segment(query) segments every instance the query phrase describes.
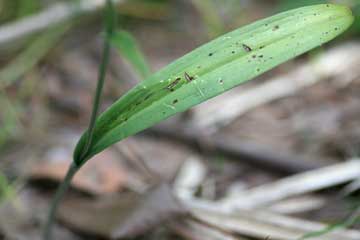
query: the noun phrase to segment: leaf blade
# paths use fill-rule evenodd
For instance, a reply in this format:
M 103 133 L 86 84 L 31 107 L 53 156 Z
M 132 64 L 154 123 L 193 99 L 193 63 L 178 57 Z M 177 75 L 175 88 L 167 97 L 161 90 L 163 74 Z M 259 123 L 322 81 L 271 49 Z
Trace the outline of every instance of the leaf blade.
M 150 76 L 151 72 L 144 55 L 142 53 L 135 38 L 128 32 L 126 31 L 116 31 L 118 32 L 114 33 L 110 40 L 112 44 L 121 54 L 132 66 L 143 79 L 144 79 Z
M 284 62 L 333 39 L 348 28 L 353 21 L 353 17 L 349 9 L 340 5 L 323 4 L 291 10 L 254 23 L 224 35 L 208 43 L 186 55 L 164 68 L 136 86 L 116 102 L 98 118 L 95 136 L 97 140 L 89 154 L 85 159 L 79 159 L 78 153 L 82 147 L 82 139 L 80 139 L 74 154 L 74 160 L 79 164 L 112 144 L 149 127 L 164 119 L 222 93 L 271 69 Z

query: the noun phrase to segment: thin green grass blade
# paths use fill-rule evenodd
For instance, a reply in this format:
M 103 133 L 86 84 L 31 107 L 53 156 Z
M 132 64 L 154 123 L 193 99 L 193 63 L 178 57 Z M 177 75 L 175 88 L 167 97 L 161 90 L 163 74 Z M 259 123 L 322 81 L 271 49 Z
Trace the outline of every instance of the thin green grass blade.
M 224 25 L 220 17 L 218 12 L 216 11 L 216 7 L 213 1 L 211 0 L 193 0 L 191 1 L 198 11 L 202 18 L 204 23 L 208 29 L 208 33 L 210 37 L 216 37 L 224 33 Z
M 141 77 L 143 79 L 145 79 L 150 76 L 151 72 L 145 57 L 140 49 L 136 40 L 129 32 L 125 31 L 118 31 L 112 35 L 111 39 L 110 39 L 113 46 L 120 52 L 122 57 L 123 57 L 128 61 Z
M 304 240 L 311 239 L 319 237 L 324 236 L 335 231 L 339 229 L 345 229 L 350 227 L 360 222 L 360 207 L 358 207 L 350 217 L 338 223 L 332 224 L 328 226 L 323 229 L 318 231 L 312 232 L 306 234 L 297 240 Z
M 346 7 L 328 4 L 300 8 L 282 13 L 246 26 L 224 35 L 204 45 L 179 59 L 139 84 L 118 100 L 98 118 L 95 126 L 93 143 L 86 156 L 80 157 L 87 133 L 82 136 L 74 152 L 74 161 L 79 165 L 83 164 L 86 160 L 113 144 L 125 138 L 149 127 L 179 112 L 185 111 L 191 107 L 220 94 L 265 72 L 284 62 L 331 40 L 346 30 L 353 22 L 352 12 Z
M 0 173 L 0 205 L 7 200 L 13 198 L 16 194 L 16 192 L 13 185 L 11 184 L 6 176 L 6 175 L 1 172 Z
M 23 17 L 34 13 L 41 8 L 41 4 L 39 0 L 34 0 L 32 1 L 18 1 L 18 5 L 19 5 L 17 9 L 16 16 L 17 18 L 21 18 Z
M 0 118 L 0 150 L 1 150 L 5 143 L 10 139 L 17 136 L 21 133 L 22 129 L 22 126 L 19 120 L 19 115 L 21 115 L 17 101 L 11 101 L 7 95 L 1 91 L 0 92 L 0 107 L 1 111 Z
M 59 25 L 54 28 L 47 31 L 41 34 L 22 52 L 8 64 L 4 68 L 0 70 L 0 90 L 1 90 L 9 86 L 34 67 L 49 51 L 64 35 L 71 27 L 71 23 L 64 23 L 66 24 Z

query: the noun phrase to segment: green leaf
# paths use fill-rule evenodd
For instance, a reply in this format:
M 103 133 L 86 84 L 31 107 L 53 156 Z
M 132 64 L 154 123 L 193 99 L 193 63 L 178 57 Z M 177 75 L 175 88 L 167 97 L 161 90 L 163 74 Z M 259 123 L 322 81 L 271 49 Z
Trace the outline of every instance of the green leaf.
M 212 0 L 192 0 L 193 5 L 194 5 L 200 14 L 208 30 L 209 36 L 214 37 L 218 36 L 223 33 L 224 33 L 224 25 L 218 13 L 215 5 Z
M 11 61 L 2 69 L 0 71 L 0 90 L 1 90 L 9 86 L 38 64 L 39 61 L 44 58 L 49 51 L 64 35 L 71 27 L 73 25 L 70 23 L 64 23 L 66 24 L 59 25 L 40 34 L 31 42 L 27 48 Z
M 305 7 L 285 12 L 254 23 L 224 35 L 206 44 L 177 60 L 139 84 L 118 100 L 98 118 L 95 128 L 93 143 L 87 155 L 82 158 L 80 157 L 85 141 L 87 133 L 82 136 L 74 152 L 74 160 L 76 164 L 80 165 L 93 156 L 113 144 L 125 138 L 149 127 L 179 112 L 185 111 L 191 107 L 220 94 L 275 67 L 282 63 L 331 40 L 347 29 L 353 22 L 352 12 L 346 7 L 337 5 L 325 4 Z
M 143 79 L 149 77 L 151 72 L 146 60 L 139 47 L 136 40 L 129 32 L 123 31 L 118 31 L 112 35 L 111 42 L 119 51 L 121 54 L 132 66 L 139 74 Z

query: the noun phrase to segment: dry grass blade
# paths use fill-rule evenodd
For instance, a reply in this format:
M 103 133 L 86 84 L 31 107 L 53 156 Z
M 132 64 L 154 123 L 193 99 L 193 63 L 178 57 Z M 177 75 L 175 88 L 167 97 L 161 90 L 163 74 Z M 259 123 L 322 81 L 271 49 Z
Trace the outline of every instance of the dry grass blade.
M 320 231 L 326 228 L 327 226 L 323 224 L 299 219 L 262 211 L 256 211 L 252 210 L 248 211 L 243 210 L 238 212 L 235 214 L 223 214 L 218 212 L 198 210 L 192 209 L 195 216 L 208 223 L 225 230 L 243 235 L 263 239 L 269 236 L 273 240 L 295 240 L 300 238 L 307 233 L 311 232 Z M 356 240 L 360 239 L 360 232 L 355 230 L 345 230 L 339 229 L 326 235 L 316 237 L 314 240 Z
M 67 3 L 65 2 L 57 3 L 50 7 L 37 14 L 32 16 L 26 17 L 15 22 L 9 23 L 0 27 L 0 47 L 3 47 L 13 42 L 23 38 L 29 35 L 43 30 L 47 28 L 50 28 L 58 24 L 63 23 L 81 14 L 92 12 L 97 10 L 105 5 L 106 0 L 79 0 L 81 1 Z M 125 0 L 112 0 L 116 3 L 119 3 Z
M 234 196 L 230 199 L 227 199 L 222 202 L 224 208 L 229 210 L 238 209 L 254 208 L 266 205 L 286 198 L 319 190 L 345 183 L 358 178 L 360 174 L 360 162 L 357 158 L 353 160 L 323 168 L 295 175 L 270 183 L 241 192 L 238 196 Z

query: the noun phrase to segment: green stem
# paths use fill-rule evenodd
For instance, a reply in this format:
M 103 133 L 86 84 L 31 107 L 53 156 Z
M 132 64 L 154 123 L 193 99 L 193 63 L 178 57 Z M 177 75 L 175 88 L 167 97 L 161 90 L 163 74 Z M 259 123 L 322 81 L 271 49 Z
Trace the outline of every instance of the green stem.
M 51 203 L 49 212 L 48 216 L 48 220 L 45 226 L 43 238 L 45 240 L 50 240 L 51 238 L 51 234 L 52 226 L 54 222 L 57 209 L 66 192 L 70 186 L 71 181 L 73 177 L 79 169 L 79 167 L 73 163 L 69 168 L 65 177 L 63 181 L 59 187 Z
M 65 178 L 59 187 L 53 200 L 51 204 L 47 222 L 45 226 L 43 238 L 45 240 L 50 240 L 52 237 L 51 230 L 54 223 L 56 212 L 62 199 L 70 186 L 71 181 L 76 173 L 81 167 L 85 162 L 84 160 L 92 144 L 95 123 L 98 114 L 101 96 L 104 83 L 106 75 L 107 67 L 109 63 L 110 53 L 110 44 L 109 39 L 113 33 L 115 28 L 116 18 L 116 13 L 113 6 L 112 0 L 107 0 L 106 13 L 106 38 L 104 41 L 103 50 L 103 54 L 100 65 L 99 69 L 99 73 L 97 85 L 93 104 L 93 108 L 87 136 L 86 145 L 81 154 L 80 162 L 73 162 L 69 168 Z
M 110 45 L 109 41 L 105 40 L 104 47 L 103 59 L 102 59 L 100 67 L 99 77 L 96 89 L 94 101 L 93 106 L 94 106 L 92 111 L 91 118 L 88 130 L 87 139 L 85 146 L 83 150 L 79 161 L 82 162 L 85 158 L 92 144 L 95 124 L 99 108 L 101 96 L 105 78 L 107 66 L 109 61 L 110 49 Z
M 110 49 L 111 48 L 109 40 L 114 31 L 115 26 L 116 16 L 113 5 L 112 0 L 107 0 L 106 17 L 106 38 L 104 42 L 103 50 L 103 54 L 99 70 L 99 74 L 97 84 L 93 105 L 93 108 L 90 121 L 89 127 L 87 132 L 88 132 L 85 146 L 80 157 L 79 162 L 81 162 L 85 159 L 87 154 L 91 147 L 93 140 L 95 125 L 99 109 L 100 101 L 104 83 L 107 69 L 109 63 Z

